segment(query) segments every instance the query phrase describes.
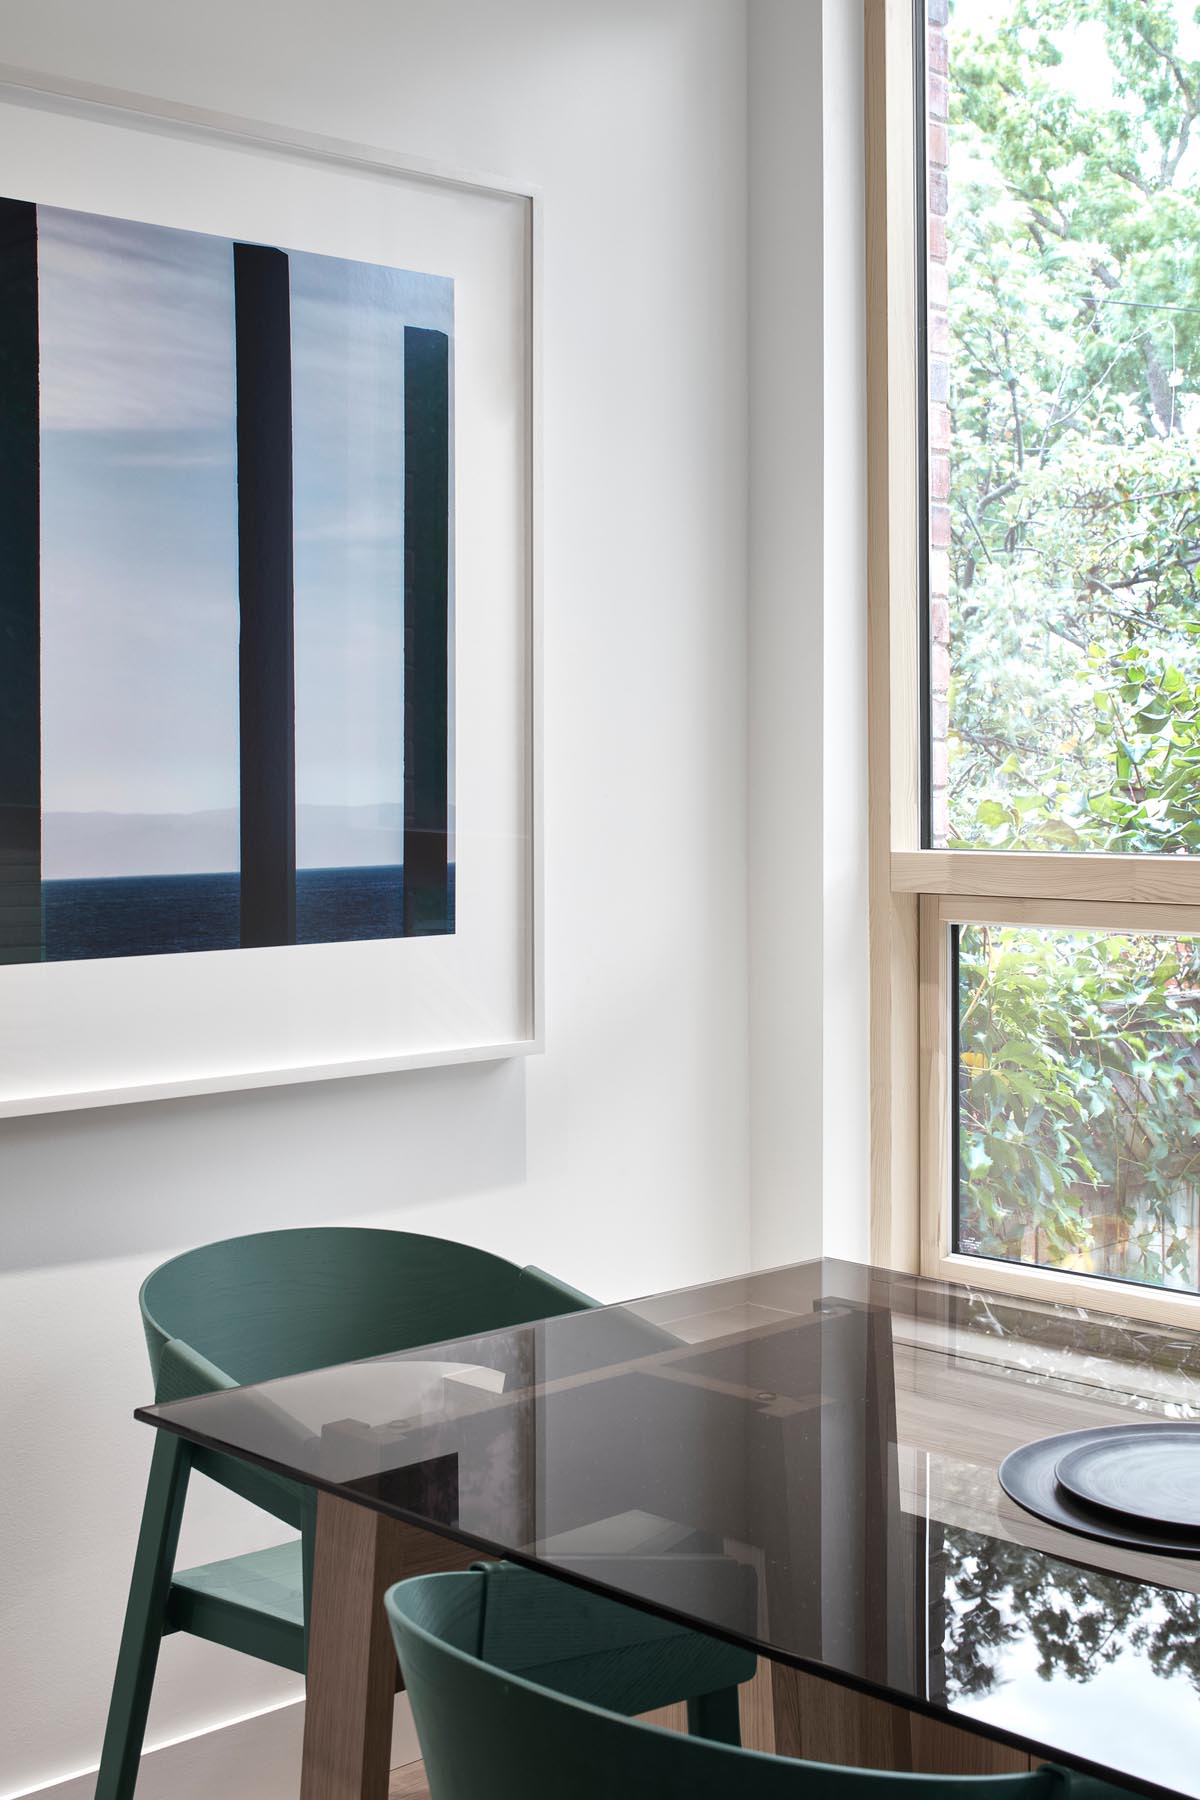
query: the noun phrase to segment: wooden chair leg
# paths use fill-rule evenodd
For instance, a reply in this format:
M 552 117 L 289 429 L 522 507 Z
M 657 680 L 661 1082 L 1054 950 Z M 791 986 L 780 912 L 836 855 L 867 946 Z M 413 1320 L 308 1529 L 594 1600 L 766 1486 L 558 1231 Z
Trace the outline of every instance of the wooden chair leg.
M 159 1429 L 155 1443 L 96 1786 L 94 1800 L 131 1800 L 135 1789 L 147 1717 L 170 1589 L 190 1466 L 190 1451 L 183 1439 Z
M 741 1742 L 738 1688 L 728 1687 L 687 1701 L 688 1733 L 692 1735 L 739 1747 Z

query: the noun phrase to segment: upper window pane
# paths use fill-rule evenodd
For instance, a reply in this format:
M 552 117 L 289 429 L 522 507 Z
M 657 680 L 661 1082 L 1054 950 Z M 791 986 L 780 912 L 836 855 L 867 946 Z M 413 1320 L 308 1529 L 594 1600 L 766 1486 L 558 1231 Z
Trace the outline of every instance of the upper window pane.
M 1200 852 L 1200 9 L 1193 0 L 928 0 L 925 71 L 928 227 L 926 276 L 929 678 L 927 788 L 930 843 L 996 849 Z

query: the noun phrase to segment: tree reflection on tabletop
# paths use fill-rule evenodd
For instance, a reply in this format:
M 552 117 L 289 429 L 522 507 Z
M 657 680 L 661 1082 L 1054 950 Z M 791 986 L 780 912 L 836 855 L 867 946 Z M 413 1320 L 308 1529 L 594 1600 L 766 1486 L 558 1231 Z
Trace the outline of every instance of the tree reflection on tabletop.
M 1157 1677 L 1185 1676 L 1200 1694 L 1200 1596 L 1154 1587 L 1076 1567 L 1033 1549 L 959 1529 L 945 1528 L 943 1543 L 945 1571 L 945 1632 L 943 1650 L 946 1695 L 949 1701 L 984 1697 L 1003 1681 L 1003 1653 L 1025 1641 L 1036 1647 L 1040 1679 L 1084 1682 L 1131 1650 L 1144 1656 Z

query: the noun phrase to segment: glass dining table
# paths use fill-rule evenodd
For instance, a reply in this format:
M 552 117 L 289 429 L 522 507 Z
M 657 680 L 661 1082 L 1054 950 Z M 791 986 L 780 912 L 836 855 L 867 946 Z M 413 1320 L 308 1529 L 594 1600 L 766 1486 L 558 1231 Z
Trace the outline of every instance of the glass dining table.
M 139 1420 L 285 1474 L 318 1490 L 303 1788 L 306 1800 L 367 1800 L 384 1790 L 395 1670 L 378 1595 L 395 1578 L 503 1556 L 754 1648 L 759 1675 L 743 1689 L 743 1740 L 754 1747 L 825 1761 L 930 1772 L 999 1773 L 1052 1759 L 1142 1793 L 1200 1796 L 1200 1559 L 1119 1548 L 1039 1521 L 1004 1495 L 996 1468 L 1011 1449 L 1058 1432 L 1157 1419 L 1200 1419 L 1200 1334 L 986 1291 L 931 1280 L 826 1259 L 138 1411 Z

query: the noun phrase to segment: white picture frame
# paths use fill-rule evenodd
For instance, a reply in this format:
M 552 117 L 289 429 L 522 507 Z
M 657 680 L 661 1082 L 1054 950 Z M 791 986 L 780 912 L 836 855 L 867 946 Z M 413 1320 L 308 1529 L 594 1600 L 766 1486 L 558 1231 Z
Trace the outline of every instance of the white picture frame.
M 398 153 L 0 65 L 0 192 L 11 198 L 418 268 L 454 277 L 456 300 L 454 456 L 457 930 L 450 936 L 0 966 L 0 1117 L 137 1102 L 525 1055 L 543 1049 L 544 987 L 541 732 L 540 197 L 533 187 Z

